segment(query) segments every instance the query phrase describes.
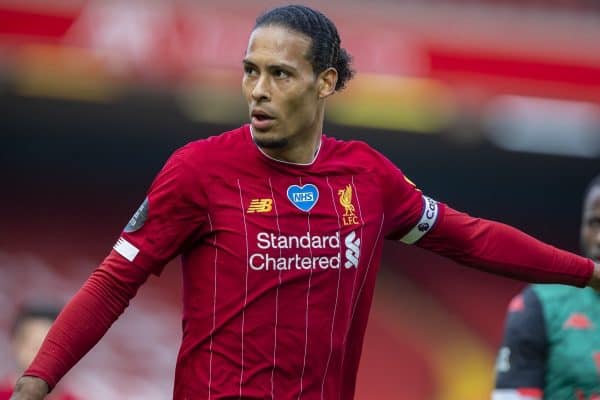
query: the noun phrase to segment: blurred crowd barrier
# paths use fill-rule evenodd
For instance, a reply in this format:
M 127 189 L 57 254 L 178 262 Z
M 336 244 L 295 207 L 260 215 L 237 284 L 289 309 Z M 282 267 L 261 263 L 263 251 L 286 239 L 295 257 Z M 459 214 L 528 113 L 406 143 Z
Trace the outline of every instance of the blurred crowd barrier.
M 333 1 L 324 5 L 308 1 L 331 15 L 340 29 L 342 44 L 353 54 L 358 76 L 348 90 L 334 99 L 328 118 L 337 124 L 435 134 L 451 132 L 465 140 L 484 140 L 508 150 L 592 157 L 600 156 L 600 24 L 600 14 L 592 1 L 515 2 L 511 1 L 379 1 L 371 3 Z M 204 122 L 231 123 L 244 115 L 239 93 L 242 55 L 256 15 L 276 3 L 272 1 L 224 1 L 220 2 L 170 1 L 4 1 L 0 3 L 0 71 L 14 91 L 23 95 L 106 102 L 125 95 L 134 87 L 150 87 L 176 94 L 178 103 L 190 118 Z

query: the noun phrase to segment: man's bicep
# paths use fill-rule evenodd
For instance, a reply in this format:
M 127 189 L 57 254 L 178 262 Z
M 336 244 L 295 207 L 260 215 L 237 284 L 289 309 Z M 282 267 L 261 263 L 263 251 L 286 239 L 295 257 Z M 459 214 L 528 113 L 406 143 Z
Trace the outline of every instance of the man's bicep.
M 499 351 L 496 364 L 496 379 L 493 400 L 520 400 L 541 398 L 545 381 L 545 370 L 547 354 L 547 338 L 542 306 L 532 287 L 528 287 L 525 291 L 514 298 L 509 305 L 502 346 Z
M 169 260 L 181 252 L 186 243 L 193 239 L 194 234 L 206 221 L 207 215 L 205 207 L 205 200 L 199 183 L 195 181 L 194 172 L 186 160 L 189 159 L 188 149 L 184 147 L 176 152 L 168 161 L 152 183 L 146 198 L 128 223 L 114 247 L 115 251 L 129 261 L 146 270 L 158 274 Z
M 432 230 L 442 213 L 442 204 L 427 196 L 399 169 L 388 160 L 382 156 L 383 180 L 382 186 L 384 195 L 384 209 L 386 225 L 385 230 L 387 239 L 400 241 L 406 244 L 414 244 L 421 240 L 426 234 Z

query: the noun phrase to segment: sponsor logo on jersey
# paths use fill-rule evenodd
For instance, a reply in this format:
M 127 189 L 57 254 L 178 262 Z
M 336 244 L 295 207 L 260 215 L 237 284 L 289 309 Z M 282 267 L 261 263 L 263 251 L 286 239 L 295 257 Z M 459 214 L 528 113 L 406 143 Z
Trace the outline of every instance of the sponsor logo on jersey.
M 360 256 L 360 238 L 356 238 L 356 234 L 353 230 L 352 232 L 346 236 L 345 240 L 346 250 L 345 254 L 346 258 L 345 264 L 344 264 L 346 268 L 358 268 L 358 264 Z
M 579 330 L 592 328 L 592 324 L 589 318 L 585 314 L 581 313 L 572 313 L 563 324 L 563 329 L 577 329 Z
M 577 388 L 574 392 L 574 396 L 573 399 L 576 400 L 600 400 L 600 393 L 588 393 L 589 395 L 590 396 L 586 395 L 586 390 L 581 389 Z M 534 400 L 538 399 L 536 398 L 537 399 L 532 399 Z
M 147 218 L 149 207 L 149 202 L 147 196 L 138 209 L 134 214 L 125 227 L 123 232 L 130 233 L 135 232 L 141 228 L 144 224 Z
M 272 208 L 273 200 L 269 198 L 264 198 L 262 199 L 255 199 L 251 200 L 251 202 L 247 210 L 247 213 L 264 213 L 272 211 Z
M 360 255 L 360 238 L 357 238 L 355 231 L 352 231 L 341 240 L 339 231 L 332 235 L 315 235 L 308 233 L 300 236 L 290 235 L 278 235 L 267 232 L 259 232 L 256 236 L 258 251 L 249 256 L 249 265 L 252 270 L 260 271 L 309 270 L 321 269 L 325 270 L 329 269 L 338 270 L 343 265 L 345 269 L 358 268 Z M 272 256 L 272 250 L 279 250 L 279 255 L 284 250 L 294 250 L 290 254 L 282 256 Z
M 338 190 L 339 200 L 340 203 L 344 209 L 344 212 L 342 217 L 343 225 L 346 226 L 351 225 L 355 225 L 359 223 L 358 219 L 355 213 L 355 208 L 352 202 L 352 194 L 353 196 L 352 186 L 349 184 L 343 189 Z
M 302 186 L 295 185 L 291 185 L 287 190 L 287 196 L 291 203 L 295 206 L 302 211 L 307 212 L 311 210 L 315 206 L 317 202 L 319 197 L 319 193 L 317 187 L 312 184 L 306 184 Z

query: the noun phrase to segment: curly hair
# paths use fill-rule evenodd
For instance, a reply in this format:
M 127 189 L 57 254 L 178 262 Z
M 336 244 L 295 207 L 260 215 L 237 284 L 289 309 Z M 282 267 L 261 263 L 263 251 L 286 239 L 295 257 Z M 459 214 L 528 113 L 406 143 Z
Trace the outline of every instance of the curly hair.
M 329 18 L 320 12 L 305 6 L 297 5 L 289 5 L 272 9 L 257 17 L 254 29 L 262 26 L 277 25 L 301 33 L 309 37 L 312 43 L 308 56 L 316 76 L 331 66 L 337 70 L 338 78 L 335 88 L 336 92 L 342 90 L 350 79 L 354 76 L 355 72 L 351 67 L 352 57 L 345 49 L 340 46 L 341 42 L 336 26 Z

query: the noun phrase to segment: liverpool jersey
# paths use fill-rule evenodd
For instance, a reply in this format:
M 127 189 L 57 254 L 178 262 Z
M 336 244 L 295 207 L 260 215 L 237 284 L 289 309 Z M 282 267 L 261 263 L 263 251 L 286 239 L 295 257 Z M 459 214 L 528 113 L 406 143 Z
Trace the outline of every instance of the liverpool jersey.
M 344 142 L 323 136 L 314 161 L 307 165 L 291 164 L 271 159 L 254 144 L 250 129 L 248 124 L 240 129 L 186 145 L 172 156 L 153 183 L 147 198 L 129 223 L 114 249 L 137 266 L 158 274 L 166 263 L 177 254 L 182 254 L 183 282 L 183 339 L 178 358 L 175 381 L 175 399 L 265 399 L 351 399 L 353 395 L 360 354 L 384 239 L 389 238 L 414 242 L 432 228 L 439 212 L 437 203 L 427 198 L 385 157 L 361 142 Z

